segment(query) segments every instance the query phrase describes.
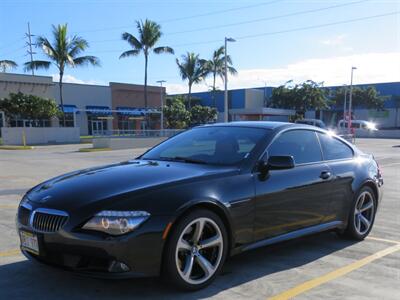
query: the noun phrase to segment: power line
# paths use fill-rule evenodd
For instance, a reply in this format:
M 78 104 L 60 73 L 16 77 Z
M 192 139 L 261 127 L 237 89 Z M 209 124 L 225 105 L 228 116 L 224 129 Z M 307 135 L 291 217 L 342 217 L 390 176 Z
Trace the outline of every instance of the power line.
M 2 56 L 15 53 L 17 51 L 25 49 L 25 46 L 23 46 L 21 47 L 15 48 L 6 52 L 1 53 Z
M 286 1 L 284 0 L 274 0 L 272 1 L 244 6 L 234 8 L 215 11 L 210 12 L 206 13 L 198 14 L 184 17 L 160 20 L 156 22 L 163 24 L 164 23 L 169 23 L 196 18 L 208 16 L 215 15 L 236 11 L 253 8 L 272 4 L 279 2 Z M 81 31 L 78 33 L 89 33 L 94 32 L 111 31 L 124 29 L 132 27 L 132 24 L 129 25 L 112 27 L 110 27 Z
M 266 32 L 257 34 L 234 37 L 237 40 L 255 38 L 257 37 L 287 33 L 315 29 L 333 26 L 343 24 L 354 23 L 362 21 L 367 20 L 389 16 L 400 14 L 400 11 L 395 11 L 387 13 L 374 15 L 363 17 L 350 19 L 334 22 L 320 24 L 290 29 L 277 31 Z M 216 43 L 220 43 L 222 39 L 214 39 L 216 40 L 201 41 L 197 42 L 187 43 L 173 45 L 170 47 L 175 48 L 189 46 Z M 95 53 L 106 53 L 121 52 L 125 50 L 105 50 L 103 51 L 98 51 Z
M 366 20 L 394 15 L 396 15 L 400 13 L 400 11 L 395 11 L 393 12 L 369 16 L 346 20 L 328 23 L 316 25 L 297 28 L 286 30 L 262 33 L 258 34 L 242 36 L 236 37 L 236 39 L 246 39 L 258 37 L 263 36 L 279 34 L 293 32 L 320 28 L 343 24 L 353 23 Z
M 250 5 L 239 7 L 228 9 L 221 10 L 207 13 L 198 14 L 179 18 L 168 19 L 159 21 L 161 23 L 168 23 L 172 22 L 185 20 L 202 17 L 219 14 L 246 9 L 258 7 L 273 4 L 278 2 L 282 2 L 282 0 L 276 0 L 272 1 L 261 3 Z
M 24 37 L 17 39 L 10 43 L 1 47 L 0 46 L 0 50 L 11 47 L 12 46 L 13 46 L 21 41 L 25 39 L 25 37 Z
M 306 14 L 318 12 L 332 9 L 344 7 L 361 3 L 371 1 L 369 0 L 362 0 L 358 1 L 333 5 L 326 7 L 316 9 L 306 10 L 301 11 L 297 12 L 262 18 L 226 24 L 216 26 L 212 26 L 200 28 L 181 31 L 166 33 L 166 35 L 172 35 L 186 33 L 190 33 L 202 31 L 209 30 L 224 28 L 234 26 L 249 24 L 278 19 Z
M 306 10 L 281 15 L 251 20 L 226 24 L 215 26 L 204 27 L 195 29 L 180 31 L 167 33 L 164 35 L 172 35 L 186 33 L 190 33 L 202 31 L 219 29 L 228 27 L 254 23 L 266 21 L 279 19 L 287 17 L 295 16 L 312 13 L 333 9 L 338 8 L 344 7 L 361 3 L 370 1 L 372 0 L 361 0 L 352 2 L 333 5 L 321 8 L 316 9 Z M 110 39 L 106 40 L 99 40 L 91 41 L 91 43 L 105 43 L 110 42 L 121 41 L 121 39 Z
M 334 22 L 315 25 L 296 28 L 289 29 L 285 30 L 266 32 L 257 34 L 241 36 L 235 37 L 236 40 L 253 38 L 263 36 L 271 35 L 301 31 L 320 28 L 343 24 L 353 23 L 371 19 L 389 16 L 399 14 L 400 11 L 396 11 L 388 13 L 369 16 L 351 19 L 340 21 Z M 217 42 L 221 42 L 221 38 L 217 40 L 213 40 L 190 43 L 180 44 L 171 47 L 178 47 L 192 45 L 199 45 L 213 43 Z

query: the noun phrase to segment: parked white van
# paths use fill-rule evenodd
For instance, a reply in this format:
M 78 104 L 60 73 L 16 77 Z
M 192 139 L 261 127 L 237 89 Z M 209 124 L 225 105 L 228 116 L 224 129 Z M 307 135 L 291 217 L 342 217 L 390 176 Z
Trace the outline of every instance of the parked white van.
M 375 123 L 363 120 L 352 120 L 351 123 L 351 128 L 354 128 L 356 133 L 360 130 L 365 131 L 374 131 L 378 130 Z M 340 120 L 338 124 L 338 129 L 341 131 L 346 131 L 344 130 L 348 128 L 348 121 Z

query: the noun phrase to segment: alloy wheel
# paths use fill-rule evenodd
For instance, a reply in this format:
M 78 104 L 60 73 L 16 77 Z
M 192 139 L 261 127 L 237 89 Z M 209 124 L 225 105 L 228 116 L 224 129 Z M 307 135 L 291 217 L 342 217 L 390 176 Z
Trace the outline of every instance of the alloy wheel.
M 356 230 L 358 234 L 363 235 L 368 232 L 373 222 L 375 208 L 374 199 L 372 195 L 367 191 L 363 191 L 359 196 L 356 203 L 354 211 L 354 225 Z
M 188 224 L 182 232 L 177 243 L 175 255 L 176 266 L 179 274 L 183 280 L 190 284 L 199 284 L 203 283 L 213 276 L 220 264 L 223 253 L 224 242 L 221 230 L 217 224 L 210 218 L 201 217 L 194 220 Z

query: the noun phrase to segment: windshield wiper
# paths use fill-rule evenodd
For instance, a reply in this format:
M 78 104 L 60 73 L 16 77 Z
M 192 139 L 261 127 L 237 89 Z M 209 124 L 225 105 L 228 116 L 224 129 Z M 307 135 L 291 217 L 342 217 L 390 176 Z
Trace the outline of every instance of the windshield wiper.
M 205 161 L 196 159 L 193 159 L 189 157 L 174 156 L 176 157 L 160 157 L 160 160 L 175 161 L 183 162 L 187 163 L 204 164 L 209 164 Z

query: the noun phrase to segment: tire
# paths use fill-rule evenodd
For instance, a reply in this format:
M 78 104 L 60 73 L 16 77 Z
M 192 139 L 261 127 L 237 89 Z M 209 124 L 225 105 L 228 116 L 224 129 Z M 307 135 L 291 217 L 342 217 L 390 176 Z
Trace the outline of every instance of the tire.
M 375 219 L 377 205 L 377 201 L 374 193 L 372 189 L 367 186 L 363 186 L 360 190 L 356 195 L 351 208 L 348 220 L 347 228 L 344 230 L 343 235 L 349 238 L 356 240 L 362 240 L 366 238 L 370 232 L 373 226 Z
M 183 290 L 193 291 L 204 288 L 212 282 L 221 270 L 226 258 L 228 251 L 228 235 L 224 224 L 218 215 L 211 211 L 204 209 L 197 209 L 184 216 L 175 226 L 167 242 L 165 251 L 163 267 L 163 278 Z

